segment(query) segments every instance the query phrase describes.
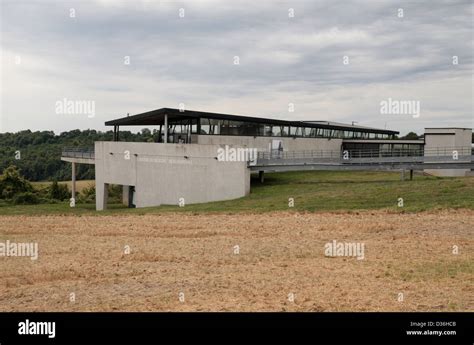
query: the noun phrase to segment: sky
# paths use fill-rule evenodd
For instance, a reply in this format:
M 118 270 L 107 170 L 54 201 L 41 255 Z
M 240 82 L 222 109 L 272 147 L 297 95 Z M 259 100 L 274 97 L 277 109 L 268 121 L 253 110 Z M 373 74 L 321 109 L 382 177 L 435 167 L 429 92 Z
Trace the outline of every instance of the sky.
M 473 28 L 474 6 L 472 1 L 390 1 L 349 0 L 341 1 L 214 1 L 210 0 L 178 1 L 101 0 L 65 1 L 0 0 L 1 21 L 0 132 L 14 132 L 22 130 L 52 130 L 57 133 L 75 129 L 106 130 L 105 121 L 164 107 L 194 110 L 303 121 L 333 121 L 396 130 L 403 134 L 412 131 L 422 134 L 425 127 L 474 127 L 473 90 Z M 389 100 L 396 102 L 416 102 L 421 108 L 417 117 L 411 113 L 381 112 L 381 104 Z

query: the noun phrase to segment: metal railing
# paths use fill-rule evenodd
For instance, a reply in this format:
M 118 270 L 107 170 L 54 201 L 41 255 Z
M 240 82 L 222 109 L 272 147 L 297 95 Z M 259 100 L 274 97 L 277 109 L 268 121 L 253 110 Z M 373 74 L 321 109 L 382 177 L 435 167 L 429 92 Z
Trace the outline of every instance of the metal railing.
M 74 158 L 91 159 L 95 159 L 95 152 L 93 147 L 66 147 L 64 148 L 63 148 L 61 156 L 64 157 Z
M 402 149 L 382 150 L 316 150 L 290 151 L 281 151 L 275 150 L 257 153 L 257 164 L 262 163 L 271 164 L 286 161 L 289 163 L 305 162 L 310 163 L 356 163 L 359 161 L 366 163 L 371 161 L 375 163 L 379 162 L 416 161 L 436 161 L 451 160 L 455 154 L 459 158 L 465 159 L 474 155 L 474 149 L 471 147 L 436 147 L 438 148 L 418 149 Z M 95 159 L 94 147 L 65 147 L 62 151 L 62 157 L 89 159 Z
M 374 150 L 368 149 L 362 150 L 358 149 L 338 150 L 313 150 L 291 151 L 284 151 L 272 150 L 271 152 L 265 151 L 258 152 L 257 159 L 263 160 L 274 159 L 294 159 L 317 158 L 342 158 L 346 159 L 357 158 L 371 158 L 394 157 L 402 157 L 445 156 L 447 157 L 455 154 L 459 156 L 467 156 L 474 155 L 474 149 L 470 147 L 436 147 L 438 148 L 418 149 L 402 149 L 380 150 Z
M 470 147 L 436 147 L 438 148 L 418 149 L 405 149 L 379 150 L 343 150 L 339 151 L 319 150 L 291 151 L 282 151 L 274 150 L 270 152 L 258 152 L 257 161 L 254 165 L 260 166 L 285 165 L 312 165 L 316 164 L 333 165 L 388 165 L 438 163 L 447 164 L 470 163 L 474 161 L 474 150 Z

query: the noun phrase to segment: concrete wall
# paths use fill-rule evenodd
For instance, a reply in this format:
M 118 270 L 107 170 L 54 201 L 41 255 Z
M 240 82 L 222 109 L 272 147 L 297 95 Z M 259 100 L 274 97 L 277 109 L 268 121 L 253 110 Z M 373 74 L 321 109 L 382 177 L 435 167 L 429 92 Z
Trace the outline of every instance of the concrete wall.
M 307 138 L 270 137 L 237 136 L 213 135 L 193 135 L 192 140 L 193 144 L 195 142 L 199 144 L 228 145 L 238 145 L 243 147 L 256 148 L 260 151 L 269 151 L 269 148 L 273 140 L 281 140 L 282 142 L 284 151 L 322 150 L 327 151 L 335 151 L 340 152 L 342 145 L 342 139 Z
M 222 162 L 215 159 L 220 145 L 175 144 L 117 142 L 95 142 L 96 181 L 96 209 L 101 210 L 106 208 L 107 195 L 106 188 L 108 184 L 116 184 L 135 187 L 135 207 L 146 207 L 167 204 L 177 205 L 180 198 L 184 198 L 185 204 L 201 203 L 239 198 L 247 195 L 250 191 L 250 172 L 246 162 Z
M 425 156 L 448 155 L 452 156 L 452 151 L 457 150 L 461 157 L 462 150 L 464 150 L 471 147 L 472 137 L 472 129 L 466 128 L 425 128 Z M 446 176 L 450 177 L 470 175 L 470 170 L 464 169 L 440 169 L 436 170 L 428 169 L 424 172 L 437 176 Z M 470 161 L 461 159 L 460 157 L 459 162 Z

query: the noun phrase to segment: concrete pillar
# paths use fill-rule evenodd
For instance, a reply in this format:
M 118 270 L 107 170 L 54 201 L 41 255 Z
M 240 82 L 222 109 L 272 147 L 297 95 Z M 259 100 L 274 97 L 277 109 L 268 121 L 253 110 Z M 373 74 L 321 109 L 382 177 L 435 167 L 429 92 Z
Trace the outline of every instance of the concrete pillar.
M 414 174 L 413 170 L 410 170 L 410 180 L 413 180 L 413 172 Z
M 259 179 L 261 183 L 264 183 L 264 171 L 259 171 Z
M 100 211 L 103 210 L 107 209 L 108 191 L 108 184 L 106 183 L 96 183 L 96 210 Z
M 72 198 L 74 201 L 75 203 L 76 199 L 76 166 L 74 162 L 72 162 L 72 185 L 71 189 L 72 193 Z
M 123 197 L 122 201 L 125 206 L 129 207 L 130 202 L 130 186 L 126 185 L 123 185 Z
M 164 116 L 164 143 L 167 143 L 168 141 L 168 116 L 166 113 Z

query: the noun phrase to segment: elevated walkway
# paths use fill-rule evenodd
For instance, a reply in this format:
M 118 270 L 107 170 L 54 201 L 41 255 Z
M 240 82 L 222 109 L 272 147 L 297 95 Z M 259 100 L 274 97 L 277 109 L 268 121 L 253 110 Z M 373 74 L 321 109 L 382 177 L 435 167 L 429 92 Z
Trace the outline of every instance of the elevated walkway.
M 94 148 L 74 147 L 67 147 L 62 150 L 61 160 L 72 163 L 85 164 L 95 164 L 95 157 Z
M 62 150 L 61 159 L 63 161 L 70 162 L 72 167 L 72 174 L 71 172 L 72 180 L 72 186 L 71 190 L 72 198 L 75 204 L 76 188 L 76 164 L 86 164 L 95 165 L 95 157 L 94 148 L 74 147 L 67 147 Z
M 474 170 L 474 153 L 471 147 L 450 148 L 442 147 L 428 150 L 416 150 L 404 151 L 400 150 L 387 152 L 377 150 L 332 151 L 319 151 L 315 150 L 311 151 L 265 152 L 259 152 L 256 161 L 248 166 L 253 171 L 267 171 L 271 172 L 307 170 L 414 170 L 437 169 L 457 169 Z

